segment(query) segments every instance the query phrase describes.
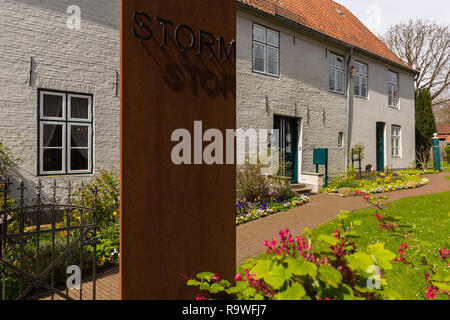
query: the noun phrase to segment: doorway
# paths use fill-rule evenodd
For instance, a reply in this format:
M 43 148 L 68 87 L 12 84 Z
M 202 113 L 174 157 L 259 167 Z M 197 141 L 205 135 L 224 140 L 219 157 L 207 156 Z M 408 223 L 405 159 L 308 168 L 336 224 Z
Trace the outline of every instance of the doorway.
M 290 177 L 291 179 L 291 183 L 298 183 L 298 144 L 299 138 L 298 123 L 298 119 L 289 117 L 275 116 L 274 119 L 274 129 L 279 130 L 279 138 L 280 158 L 281 170 L 280 174 L 283 176 Z
M 384 166 L 385 166 L 384 162 L 385 154 L 385 123 L 377 122 L 376 127 L 376 155 L 377 171 L 380 172 L 384 171 Z

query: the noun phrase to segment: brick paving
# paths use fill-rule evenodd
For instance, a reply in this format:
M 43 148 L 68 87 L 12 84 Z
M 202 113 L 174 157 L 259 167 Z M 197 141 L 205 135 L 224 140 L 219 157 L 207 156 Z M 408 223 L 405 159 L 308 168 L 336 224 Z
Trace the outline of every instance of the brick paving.
M 237 227 L 237 264 L 240 265 L 248 259 L 256 257 L 265 251 L 262 244 L 264 240 L 269 240 L 276 238 L 278 231 L 286 228 L 290 229 L 293 234 L 302 234 L 305 227 L 312 229 L 334 219 L 340 210 L 347 210 L 351 211 L 368 207 L 367 203 L 359 197 L 344 198 L 336 196 L 331 196 L 327 194 L 319 194 L 311 196 L 311 202 L 307 205 L 296 208 L 286 212 L 280 213 L 242 225 Z M 443 178 L 450 175 L 449 173 L 439 173 L 441 174 L 429 175 L 430 184 L 419 188 L 386 193 L 382 195 L 389 197 L 389 201 L 394 201 L 399 199 L 441 192 L 450 191 L 450 180 Z M 114 267 L 98 275 L 97 286 L 97 300 L 115 300 L 119 299 L 119 272 L 118 267 Z M 83 299 L 87 300 L 92 298 L 92 282 L 85 282 L 83 285 Z M 79 298 L 77 290 L 71 290 L 71 297 L 77 299 Z
M 119 295 L 119 266 L 114 266 L 106 269 L 102 271 L 97 274 L 96 285 L 96 300 L 118 300 L 120 296 Z M 83 300 L 93 300 L 93 282 L 88 280 L 83 282 L 82 289 L 82 296 Z M 80 291 L 76 289 L 71 289 L 73 290 L 69 290 L 69 296 L 73 299 L 80 300 Z M 53 300 L 63 300 L 59 295 L 55 295 Z M 41 300 L 51 300 L 51 296 L 48 296 Z M 62 291 L 64 293 L 66 292 Z

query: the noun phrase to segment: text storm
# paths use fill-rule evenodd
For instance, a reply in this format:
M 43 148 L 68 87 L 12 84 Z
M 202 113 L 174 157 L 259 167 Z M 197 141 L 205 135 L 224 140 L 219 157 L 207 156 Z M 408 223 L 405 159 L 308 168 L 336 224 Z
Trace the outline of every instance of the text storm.
M 133 13 L 133 21 L 136 27 L 133 30 L 135 36 L 141 41 L 146 41 L 152 39 L 154 35 L 154 31 L 151 27 L 152 23 L 159 25 L 159 32 L 161 36 L 160 46 L 164 48 L 167 44 L 167 40 L 169 32 L 173 32 L 173 37 L 174 41 L 179 48 L 181 52 L 185 52 L 194 50 L 196 55 L 200 55 L 206 51 L 210 58 L 217 58 L 228 61 L 231 58 L 234 62 L 236 58 L 236 41 L 233 40 L 227 45 L 223 37 L 220 34 L 217 38 L 212 34 L 203 30 L 194 31 L 191 27 L 185 24 L 180 24 L 176 26 L 174 22 L 161 18 L 157 17 L 153 19 L 147 14 L 141 11 Z

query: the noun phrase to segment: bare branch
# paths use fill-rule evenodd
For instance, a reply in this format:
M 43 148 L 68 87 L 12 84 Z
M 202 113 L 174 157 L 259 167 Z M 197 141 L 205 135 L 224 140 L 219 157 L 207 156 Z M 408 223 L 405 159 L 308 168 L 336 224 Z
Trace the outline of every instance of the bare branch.
M 391 27 L 381 38 L 390 49 L 401 59 L 406 63 L 415 69 L 421 72 L 415 84 L 416 89 L 426 88 L 430 89 L 432 95 L 433 101 L 439 101 L 444 96 L 448 95 L 450 84 L 450 79 L 449 75 L 450 69 L 450 25 L 439 25 L 433 22 L 421 20 L 411 20 Z

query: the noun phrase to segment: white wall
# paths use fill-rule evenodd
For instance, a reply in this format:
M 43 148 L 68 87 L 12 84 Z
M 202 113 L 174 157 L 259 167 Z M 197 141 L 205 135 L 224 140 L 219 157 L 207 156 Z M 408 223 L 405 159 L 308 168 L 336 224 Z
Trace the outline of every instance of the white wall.
M 366 99 L 355 97 L 353 107 L 352 145 L 357 143 L 361 143 L 365 146 L 366 156 L 363 162 L 363 170 L 367 164 L 372 164 L 376 170 L 376 123 L 381 122 L 385 123 L 385 166 L 392 168 L 407 168 L 409 164 L 415 160 L 415 116 L 414 93 L 414 76 L 399 69 L 359 55 L 355 55 L 353 60 L 368 64 L 368 98 Z M 399 86 L 400 108 L 396 109 L 388 106 L 388 87 L 387 83 L 388 75 L 388 69 L 399 73 Z M 391 125 L 397 125 L 402 127 L 402 154 L 400 158 L 393 158 L 391 150 Z
M 81 8 L 81 30 L 77 31 L 68 30 L 66 24 L 68 17 L 66 9 L 75 2 L 68 0 L 50 0 L 44 1 L 32 0 L 1 0 L 0 19 L 0 141 L 12 148 L 15 155 L 23 158 L 23 163 L 15 175 L 15 180 L 24 179 L 30 189 L 37 180 L 37 159 L 38 155 L 37 126 L 38 119 L 37 106 L 39 88 L 93 94 L 94 100 L 94 170 L 115 168 L 119 167 L 119 99 L 116 95 L 116 73 L 119 69 L 119 1 L 98 0 L 94 1 L 82 0 L 76 2 Z M 30 57 L 34 57 L 36 66 L 30 87 Z M 89 176 L 69 178 L 76 182 Z M 44 182 L 50 182 L 54 178 L 43 178 Z M 61 182 L 70 179 L 66 177 L 57 179 Z

